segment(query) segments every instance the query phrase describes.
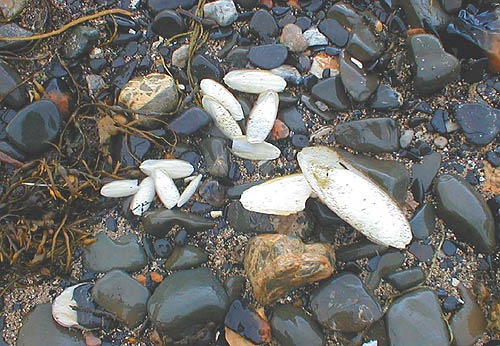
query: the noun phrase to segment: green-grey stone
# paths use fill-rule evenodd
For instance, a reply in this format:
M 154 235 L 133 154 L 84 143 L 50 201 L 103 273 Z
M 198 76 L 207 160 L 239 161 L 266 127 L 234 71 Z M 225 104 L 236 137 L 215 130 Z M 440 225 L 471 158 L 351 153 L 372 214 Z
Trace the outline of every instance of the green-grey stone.
M 146 304 L 150 296 L 148 289 L 123 271 L 117 270 L 113 270 L 97 281 L 92 290 L 92 296 L 96 303 L 105 310 L 116 315 L 121 320 L 125 322 L 129 327 L 134 328 L 145 320 L 146 312 Z
M 210 322 L 218 323 L 222 322 L 229 307 L 229 300 L 223 287 L 208 268 L 199 268 L 190 270 L 182 270 L 167 277 L 156 289 L 148 302 L 148 316 L 160 333 L 178 340 L 193 334 Z
M 171 229 L 175 225 L 183 226 L 188 233 L 195 233 L 199 231 L 203 231 L 211 228 L 215 226 L 214 221 L 197 215 L 178 210 L 158 209 L 159 210 L 150 211 L 145 214 L 143 218 L 143 225 L 146 233 L 160 238 L 164 237 Z
M 245 280 L 242 276 L 238 275 L 233 275 L 235 276 L 231 276 L 224 282 L 224 286 L 230 302 L 240 298 L 245 286 Z
M 382 278 L 400 268 L 404 261 L 405 257 L 401 252 L 398 251 L 394 252 L 390 252 L 386 253 L 380 257 L 377 267 L 374 271 L 369 273 L 365 281 L 367 289 L 374 290 L 377 288 Z
M 243 206 L 240 201 L 233 201 L 228 205 L 227 210 L 227 221 L 230 226 L 237 232 L 243 233 L 256 232 L 260 233 L 269 232 L 273 231 L 273 227 L 270 222 L 270 215 L 259 213 L 254 212 L 246 210 Z
M 344 2 L 339 1 L 332 6 L 327 13 L 327 17 L 337 20 L 341 24 L 345 27 L 354 28 L 358 24 L 363 22 L 363 17 L 350 5 Z
M 15 38 L 22 37 L 28 37 L 33 35 L 32 31 L 27 30 L 13 22 L 11 22 L 0 26 L 0 36 L 5 37 Z M 11 51 L 23 48 L 29 44 L 34 41 L 19 41 L 0 41 L 0 50 L 7 50 Z
M 378 74 L 361 69 L 351 61 L 350 55 L 344 52 L 340 55 L 340 74 L 343 85 L 355 102 L 364 102 L 375 92 L 378 86 L 379 82 Z
M 456 57 L 446 52 L 438 38 L 429 34 L 419 34 L 408 37 L 408 44 L 409 56 L 413 63 L 414 75 L 414 86 L 416 91 L 423 94 L 430 94 L 440 90 L 448 84 L 456 80 L 460 74 L 460 63 Z M 439 2 L 435 1 L 436 5 Z
M 289 305 L 279 305 L 273 312 L 272 318 L 270 322 L 273 336 L 282 346 L 321 346 L 325 345 L 325 339 L 320 327 L 309 315 L 305 313 L 303 309 Z
M 210 137 L 203 140 L 200 144 L 201 149 L 205 162 L 208 172 L 212 175 L 220 177 L 227 177 L 229 170 L 229 155 L 225 140 L 221 138 L 214 137 Z
M 425 28 L 429 25 L 434 28 L 439 29 L 444 28 L 450 20 L 450 18 L 443 10 L 440 5 L 439 1 L 423 0 L 399 0 L 400 5 L 405 13 L 409 25 L 414 28 Z
M 167 260 L 165 264 L 165 268 L 169 270 L 174 270 L 187 269 L 192 267 L 196 267 L 204 263 L 208 260 L 208 255 L 204 251 L 197 247 L 190 245 L 180 246 L 175 247 L 173 251 Z
M 449 341 L 448 331 L 442 313 L 437 295 L 432 291 L 428 289 L 419 289 L 396 299 L 389 308 L 385 316 L 385 321 L 392 346 L 422 346 L 424 340 L 426 346 L 449 346 Z
M 116 269 L 127 271 L 135 271 L 144 267 L 147 263 L 147 258 L 143 249 L 138 242 L 136 235 L 130 234 L 125 235 L 115 241 L 111 239 L 104 233 L 100 233 L 96 236 L 97 241 L 85 247 L 83 257 L 85 267 L 96 272 L 107 272 Z
M 376 244 L 371 242 L 367 240 L 362 240 L 358 242 L 340 247 L 336 251 L 336 257 L 338 261 L 345 262 L 354 261 L 363 258 L 371 257 L 385 253 L 389 248 L 382 245 Z
M 4 98 L 5 102 L 11 107 L 15 109 L 19 109 L 25 105 L 28 99 L 26 89 L 24 86 L 20 85 L 22 81 L 17 71 L 4 61 L 0 59 L 0 97 Z
M 433 180 L 437 173 L 440 167 L 442 158 L 440 153 L 434 152 L 428 155 L 425 155 L 421 163 L 415 163 L 412 167 L 412 177 L 415 179 L 420 178 L 423 185 L 424 191 L 428 191 L 431 185 Z
M 231 199 L 235 199 L 240 198 L 242 193 L 246 190 L 253 186 L 257 185 L 264 182 L 266 180 L 262 179 L 259 179 L 259 180 L 251 182 L 235 185 L 231 187 L 226 191 L 227 197 Z
M 84 346 L 86 345 L 83 339 L 82 334 L 60 326 L 52 319 L 52 303 L 46 303 L 37 306 L 34 310 L 27 315 L 24 320 L 17 339 L 17 346 L 38 346 L 42 345 L 59 346 Z
M 389 274 L 385 278 L 391 285 L 400 291 L 403 291 L 416 286 L 421 283 L 425 280 L 425 274 L 422 269 L 417 267 L 411 269 Z
M 450 325 L 454 338 L 454 346 L 467 346 L 474 345 L 477 340 L 481 337 L 486 330 L 488 322 L 480 306 L 476 303 L 476 299 L 473 293 L 462 284 L 461 283 L 458 287 L 461 296 L 464 302 L 463 306 L 459 311 L 454 314 L 450 320 Z
M 458 176 L 446 174 L 441 176 L 436 180 L 434 188 L 438 208 L 438 216 L 442 218 L 458 237 L 465 239 L 479 251 L 486 253 L 492 253 L 495 249 L 496 244 L 494 219 L 490 209 L 481 194 L 462 178 Z
M 371 32 L 369 27 L 363 23 L 359 23 L 361 24 L 356 25 L 352 33 L 347 46 L 346 49 L 352 56 L 365 63 L 367 63 L 376 60 L 384 51 L 384 46 L 376 39 L 375 35 Z
M 426 239 L 434 231 L 436 222 L 436 216 L 434 208 L 432 204 L 426 203 L 418 210 L 411 220 L 410 223 L 411 228 L 414 238 L 420 240 Z
M 365 152 L 379 153 L 388 152 L 393 152 L 399 149 L 399 132 L 397 123 L 393 119 L 387 118 L 372 118 L 342 123 L 336 126 L 335 131 L 335 138 L 337 142 L 358 151 Z
M 64 47 L 64 53 L 66 58 L 71 59 L 75 59 L 80 57 L 90 52 L 96 43 L 99 38 L 99 31 L 93 27 L 81 25 L 72 30 L 69 39 L 66 43 Z
M 348 97 L 344 89 L 340 76 L 334 76 L 316 83 L 311 90 L 312 95 L 317 99 L 321 100 L 334 109 L 340 111 L 344 111 L 350 107 L 350 102 Z

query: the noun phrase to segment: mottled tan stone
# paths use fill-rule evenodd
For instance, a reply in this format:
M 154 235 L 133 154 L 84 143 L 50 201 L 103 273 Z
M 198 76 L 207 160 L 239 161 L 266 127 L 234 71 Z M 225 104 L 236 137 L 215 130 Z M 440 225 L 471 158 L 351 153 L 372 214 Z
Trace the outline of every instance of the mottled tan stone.
M 263 305 L 271 303 L 283 296 L 292 290 L 309 283 L 324 279 L 332 275 L 335 258 L 333 247 L 327 244 L 305 244 L 298 238 L 293 236 L 277 234 L 262 234 L 251 239 L 247 246 L 244 262 L 244 267 L 253 289 L 256 299 Z

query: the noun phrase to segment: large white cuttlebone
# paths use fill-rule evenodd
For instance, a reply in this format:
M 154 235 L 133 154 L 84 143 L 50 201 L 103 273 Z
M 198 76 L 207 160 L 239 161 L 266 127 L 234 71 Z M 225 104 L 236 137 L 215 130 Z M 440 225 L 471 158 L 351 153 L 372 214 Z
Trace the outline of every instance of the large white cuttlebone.
M 406 247 L 413 240 L 410 225 L 403 212 L 389 194 L 364 174 L 344 161 L 339 153 L 333 149 L 323 146 L 305 147 L 297 156 L 298 162 L 304 176 L 320 200 L 340 217 L 373 242 L 386 246 L 390 246 L 401 249 Z
M 208 95 L 204 95 L 202 99 L 202 103 L 203 107 L 207 113 L 211 116 L 215 124 L 224 135 L 231 139 L 242 135 L 242 131 L 240 127 L 234 118 L 228 110 L 220 103 L 215 98 Z
M 268 135 L 271 131 L 275 122 L 278 111 L 279 103 L 279 96 L 275 91 L 269 90 L 268 91 L 261 93 L 255 103 L 250 113 L 249 118 L 247 123 L 246 134 L 248 142 L 254 144 L 264 142 Z
M 242 70 L 235 70 L 231 71 L 224 76 L 224 83 L 231 88 L 238 91 L 248 93 L 259 94 L 268 90 L 272 90 L 276 92 L 282 92 L 286 87 L 287 83 L 283 78 L 267 70 L 244 69 Z
M 238 121 L 244 119 L 244 113 L 241 105 L 231 92 L 228 90 L 221 84 L 211 79 L 203 79 L 200 83 L 200 89 L 203 95 L 207 95 L 212 97 L 215 99 L 228 110 L 235 120 Z

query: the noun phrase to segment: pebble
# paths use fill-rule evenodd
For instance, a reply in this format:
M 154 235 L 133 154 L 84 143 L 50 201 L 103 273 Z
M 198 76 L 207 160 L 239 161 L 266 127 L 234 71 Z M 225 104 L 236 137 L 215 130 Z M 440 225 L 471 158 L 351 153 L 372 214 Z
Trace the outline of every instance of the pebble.
M 294 134 L 292 137 L 292 142 L 291 140 L 292 145 L 296 148 L 301 149 L 310 145 L 309 139 L 306 135 L 298 134 Z
M 213 206 L 218 207 L 222 206 L 225 201 L 225 188 L 221 185 L 220 185 L 218 181 L 214 180 L 210 180 L 205 182 L 199 187 L 198 192 L 203 201 Z
M 448 145 L 448 141 L 445 137 L 441 136 L 437 136 L 433 141 L 437 148 L 442 149 L 443 149 Z
M 353 58 L 344 52 L 340 55 L 340 74 L 343 83 L 346 90 L 356 102 L 365 102 L 376 90 L 379 83 L 379 79 L 378 75 L 372 72 L 368 72 L 353 62 Z
M 215 226 L 214 221 L 197 215 L 178 210 L 158 209 L 159 210 L 148 211 L 142 219 L 145 233 L 150 235 L 161 238 L 165 236 L 170 231 L 173 226 L 178 225 L 184 228 L 190 234 L 210 229 Z
M 321 79 L 325 77 L 323 75 L 325 70 L 329 70 L 329 74 L 333 76 L 334 75 L 338 75 L 339 71 L 339 62 L 337 56 L 331 56 L 327 54 L 323 53 L 319 53 L 314 56 L 311 63 L 309 71 L 311 77 L 317 77 L 317 79 Z M 309 89 L 318 81 L 313 79 L 310 86 L 306 84 L 306 78 L 310 76 L 306 76 L 304 79 L 304 85 Z
M 307 134 L 307 129 L 304 122 L 301 112 L 295 107 L 291 107 L 280 110 L 278 114 L 278 118 L 284 122 L 289 129 L 295 133 Z
M 345 263 L 358 260 L 364 258 L 372 258 L 377 255 L 385 253 L 389 249 L 382 245 L 376 244 L 371 242 L 367 240 L 362 240 L 352 244 L 342 246 L 337 249 L 336 254 L 337 260 Z
M 316 98 L 324 102 L 330 106 L 334 109 L 338 111 L 344 111 L 348 109 L 351 105 L 348 97 L 344 89 L 340 76 L 334 76 L 318 82 L 311 90 L 312 95 Z
M 27 0 L 1 0 L 0 3 L 0 11 L 2 15 L 3 19 L 9 20 L 9 21 L 13 19 L 20 14 L 27 5 Z
M 0 36 L 5 37 L 15 38 L 20 37 L 29 37 L 35 34 L 31 31 L 27 30 L 13 22 L 9 22 L 11 23 L 4 24 L 0 26 Z M 0 49 L 3 50 L 13 51 L 24 48 L 29 44 L 34 41 L 0 41 Z
M 161 239 L 155 239 L 153 243 L 153 246 L 155 254 L 159 257 L 163 258 L 167 258 L 172 253 L 173 249 L 172 245 L 168 239 L 163 238 Z
M 435 227 L 436 223 L 436 217 L 434 208 L 432 204 L 426 203 L 417 211 L 411 220 L 410 223 L 413 235 L 415 239 L 421 240 L 425 239 L 434 232 Z
M 273 227 L 270 223 L 270 216 L 266 214 L 257 213 L 246 210 L 239 201 L 235 201 L 228 204 L 227 209 L 227 216 L 226 218 L 228 223 L 235 231 L 243 233 L 258 232 L 258 233 L 269 232 L 273 230 Z M 245 186 L 245 190 L 254 185 L 247 184 L 249 186 Z M 241 194 L 244 190 L 237 192 Z
M 250 62 L 254 65 L 263 69 L 272 69 L 281 66 L 285 61 L 288 55 L 288 51 L 286 46 L 282 44 L 269 44 L 267 45 L 255 46 L 249 49 L 248 58 Z
M 372 62 L 381 56 L 384 51 L 384 46 L 379 42 L 371 31 L 369 27 L 363 23 L 359 23 L 361 24 L 356 25 L 354 29 L 351 33 L 346 49 L 351 55 L 359 60 L 364 63 Z
M 424 282 L 425 278 L 425 272 L 419 267 L 418 267 L 398 272 L 392 273 L 386 276 L 385 275 L 385 279 L 394 287 L 401 292 L 416 286 Z
M 450 318 L 450 326 L 454 336 L 454 341 L 457 346 L 466 346 L 473 345 L 483 334 L 487 328 L 488 322 L 480 306 L 476 302 L 476 298 L 472 292 L 461 284 L 459 284 L 458 289 L 464 302 L 463 307 Z
M 424 157 L 421 163 L 417 163 L 412 166 L 412 175 L 414 179 L 420 179 L 422 183 L 423 189 L 424 192 L 428 191 L 434 178 L 436 175 L 441 165 L 441 156 L 438 152 L 434 152 L 430 154 L 425 156 Z
M 399 141 L 401 148 L 407 148 L 410 144 L 413 139 L 414 135 L 414 131 L 410 129 L 406 129 L 400 137 Z
M 204 110 L 197 107 L 193 107 L 188 109 L 169 123 L 172 129 L 177 135 L 182 137 L 191 135 L 198 132 L 212 122 L 209 114 Z
M 303 36 L 307 42 L 309 47 L 321 46 L 325 46 L 329 44 L 328 38 L 324 35 L 315 27 L 311 28 L 310 28 L 303 32 Z
M 301 52 L 305 50 L 309 46 L 309 42 L 306 39 L 302 33 L 302 29 L 298 26 L 291 23 L 284 26 L 282 30 L 282 33 L 280 37 L 280 42 L 287 47 L 290 51 L 295 52 Z
M 64 54 L 66 58 L 71 59 L 76 59 L 81 57 L 89 53 L 94 47 L 96 45 L 99 38 L 99 32 L 95 27 L 85 26 L 82 25 L 77 27 L 72 31 L 70 36 L 64 47 Z
M 349 37 L 349 32 L 337 21 L 328 17 L 327 19 L 322 20 L 318 26 L 319 31 L 325 35 L 333 44 L 339 47 L 343 47 L 347 44 Z
M 245 287 L 245 278 L 239 275 L 234 275 L 236 276 L 231 276 L 224 282 L 224 286 L 230 301 L 232 302 L 235 300 L 240 298 L 242 294 Z
M 275 20 L 273 16 L 267 11 L 263 9 L 260 9 L 255 12 L 250 21 L 249 24 L 250 31 L 256 35 L 262 37 L 268 36 L 270 37 L 274 37 L 279 35 L 279 29 Z
M 191 63 L 191 69 L 192 73 L 196 80 L 208 79 L 212 79 L 216 81 L 220 81 L 224 74 L 218 63 L 214 60 L 204 55 L 199 54 L 194 56 Z
M 271 325 L 273 336 L 282 346 L 302 346 L 306 345 L 311 346 L 325 346 L 325 338 L 318 323 L 312 318 L 301 308 L 290 305 L 279 305 L 274 309 L 270 323 Z
M 471 143 L 482 146 L 486 146 L 494 140 L 500 131 L 500 110 L 478 103 L 467 103 L 457 106 L 455 113 L 455 117 L 463 132 L 467 140 Z
M 149 10 L 155 15 L 160 12 L 167 9 L 170 10 L 174 10 L 180 7 L 186 10 L 192 8 L 196 4 L 196 0 L 171 0 L 167 1 L 161 0 L 147 0 L 147 5 Z
M 224 27 L 231 25 L 238 17 L 238 12 L 233 1 L 231 0 L 219 0 L 208 3 L 206 3 L 203 7 L 205 18 L 211 19 L 221 26 Z
M 165 263 L 165 268 L 168 270 L 175 270 L 188 269 L 193 267 L 197 267 L 204 263 L 208 260 L 208 255 L 201 249 L 197 247 L 190 245 L 183 246 L 176 246 L 166 262 Z
M 262 318 L 252 309 L 246 306 L 239 300 L 234 300 L 230 306 L 229 310 L 225 317 L 225 326 L 236 332 L 245 339 L 257 345 L 270 342 L 271 340 L 271 328 L 268 322 Z
M 444 311 L 449 313 L 454 311 L 458 308 L 459 304 L 459 300 L 455 297 L 452 296 L 448 296 L 444 301 L 442 305 Z
M 171 61 L 172 65 L 177 67 L 181 69 L 185 68 L 187 63 L 189 51 L 189 45 L 187 44 L 183 44 L 185 45 L 182 45 L 178 48 L 172 53 Z
M 362 16 L 349 4 L 342 2 L 338 2 L 332 6 L 327 13 L 327 17 L 337 20 L 340 24 L 344 26 L 352 29 L 358 24 L 362 22 L 363 20 Z
M 214 137 L 210 137 L 205 139 L 201 142 L 201 146 L 202 152 L 207 170 L 212 175 L 222 177 L 227 177 L 229 170 L 229 153 L 224 139 Z
M 152 31 L 158 35 L 168 39 L 178 34 L 185 32 L 185 24 L 183 18 L 176 12 L 170 9 L 166 9 L 158 13 L 154 18 L 152 24 Z
M 442 9 L 440 5 L 440 1 L 415 0 L 401 0 L 400 5 L 407 17 L 407 21 L 410 26 L 414 28 L 425 28 L 429 26 L 435 30 L 438 29 L 443 29 L 449 23 L 449 17 Z
M 20 77 L 17 71 L 3 60 L 0 60 L 0 97 L 11 107 L 15 109 L 22 108 L 28 101 L 26 88 L 23 85 L 19 86 L 22 82 Z
M 453 256 L 455 255 L 457 250 L 457 246 L 452 242 L 448 240 L 445 240 L 443 243 L 442 250 L 446 256 Z
M 374 291 L 379 285 L 381 280 L 388 275 L 400 268 L 404 261 L 405 257 L 401 252 L 398 251 L 394 252 L 388 252 L 382 255 L 378 261 L 376 269 L 369 273 L 369 274 L 365 281 L 365 285 L 368 290 Z
M 278 67 L 271 69 L 271 72 L 277 75 L 282 77 L 286 82 L 291 83 L 295 85 L 300 85 L 303 79 L 299 71 L 293 66 L 284 64 Z
M 384 83 L 380 84 L 371 102 L 371 108 L 378 110 L 388 110 L 397 109 L 401 107 L 403 103 L 403 98 L 401 94 L 389 85 Z
M 409 248 L 409 252 L 413 254 L 420 262 L 429 263 L 432 259 L 435 251 L 434 250 L 431 245 L 421 244 L 416 242 L 412 242 Z

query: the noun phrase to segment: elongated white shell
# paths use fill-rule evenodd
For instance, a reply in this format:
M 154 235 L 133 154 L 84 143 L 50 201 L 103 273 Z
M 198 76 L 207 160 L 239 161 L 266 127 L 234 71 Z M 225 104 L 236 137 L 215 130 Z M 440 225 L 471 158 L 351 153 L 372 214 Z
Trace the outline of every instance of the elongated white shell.
M 177 205 L 180 195 L 178 190 L 173 180 L 164 169 L 155 169 L 152 173 L 152 179 L 153 177 L 156 192 L 159 198 L 167 209 L 170 209 Z
M 177 206 L 180 207 L 184 204 L 192 197 L 199 185 L 202 179 L 202 175 L 200 174 L 193 179 L 184 190 L 180 196 L 180 197 L 177 203 Z
M 214 98 L 210 96 L 204 95 L 202 101 L 203 107 L 207 112 L 213 119 L 215 124 L 221 131 L 225 135 L 229 138 L 232 139 L 237 136 L 243 135 L 240 127 L 236 121 L 226 108 L 221 104 Z
M 73 294 L 75 289 L 80 286 L 86 283 L 79 283 L 79 284 L 66 288 L 60 295 L 55 298 L 52 304 L 52 316 L 55 321 L 60 325 L 67 328 L 72 328 L 83 329 L 81 325 L 78 324 L 77 311 L 71 307 L 73 306 L 77 306 L 77 302 L 73 298 Z
M 232 150 L 233 154 L 237 156 L 245 159 L 254 160 L 273 160 L 279 157 L 281 153 L 280 149 L 269 143 L 265 142 L 254 144 L 248 142 L 246 136 L 240 136 L 233 139 Z
M 228 90 L 221 84 L 211 79 L 204 79 L 200 82 L 200 86 L 201 92 L 205 95 L 210 96 L 214 98 L 229 111 L 235 120 L 238 121 L 242 120 L 244 118 L 244 114 L 241 105 L 238 101 L 229 90 Z
M 188 176 L 192 174 L 194 170 L 193 166 L 188 162 L 183 160 L 175 159 L 160 159 L 156 160 L 152 159 L 143 161 L 140 166 L 141 171 L 147 175 L 151 175 L 154 169 L 162 169 L 166 171 L 169 176 L 173 179 L 183 178 Z
M 139 189 L 132 199 L 130 206 L 131 212 L 135 215 L 142 216 L 149 208 L 154 198 L 155 194 L 155 186 L 154 181 L 152 177 L 147 177 L 143 179 L 139 186 Z
M 297 156 L 300 167 L 311 188 L 326 205 L 339 216 L 373 242 L 387 246 L 392 246 L 398 248 L 404 248 L 411 242 L 412 236 L 410 226 L 402 211 L 394 200 L 380 187 L 359 171 L 347 169 L 348 165 L 342 164 L 342 157 L 328 147 L 305 147 Z
M 279 96 L 275 91 L 269 90 L 260 94 L 255 104 L 250 113 L 246 133 L 248 142 L 253 144 L 264 142 L 273 127 L 277 115 L 279 103 Z
M 138 180 L 117 180 L 106 184 L 102 186 L 100 192 L 102 196 L 107 197 L 119 198 L 120 197 L 126 197 L 135 194 L 139 188 L 138 184 Z
M 256 70 L 249 69 L 245 70 L 235 70 L 230 72 L 225 75 L 224 80 L 225 84 L 231 88 L 242 92 L 258 94 L 268 90 L 279 92 L 283 91 L 286 87 L 287 83 L 283 78 L 273 73 L 266 70 Z
M 312 191 L 303 174 L 293 174 L 286 176 L 282 176 L 252 187 L 244 191 L 241 196 L 240 201 L 245 209 L 256 212 L 277 215 L 289 215 L 304 210 L 306 201 L 310 196 Z

